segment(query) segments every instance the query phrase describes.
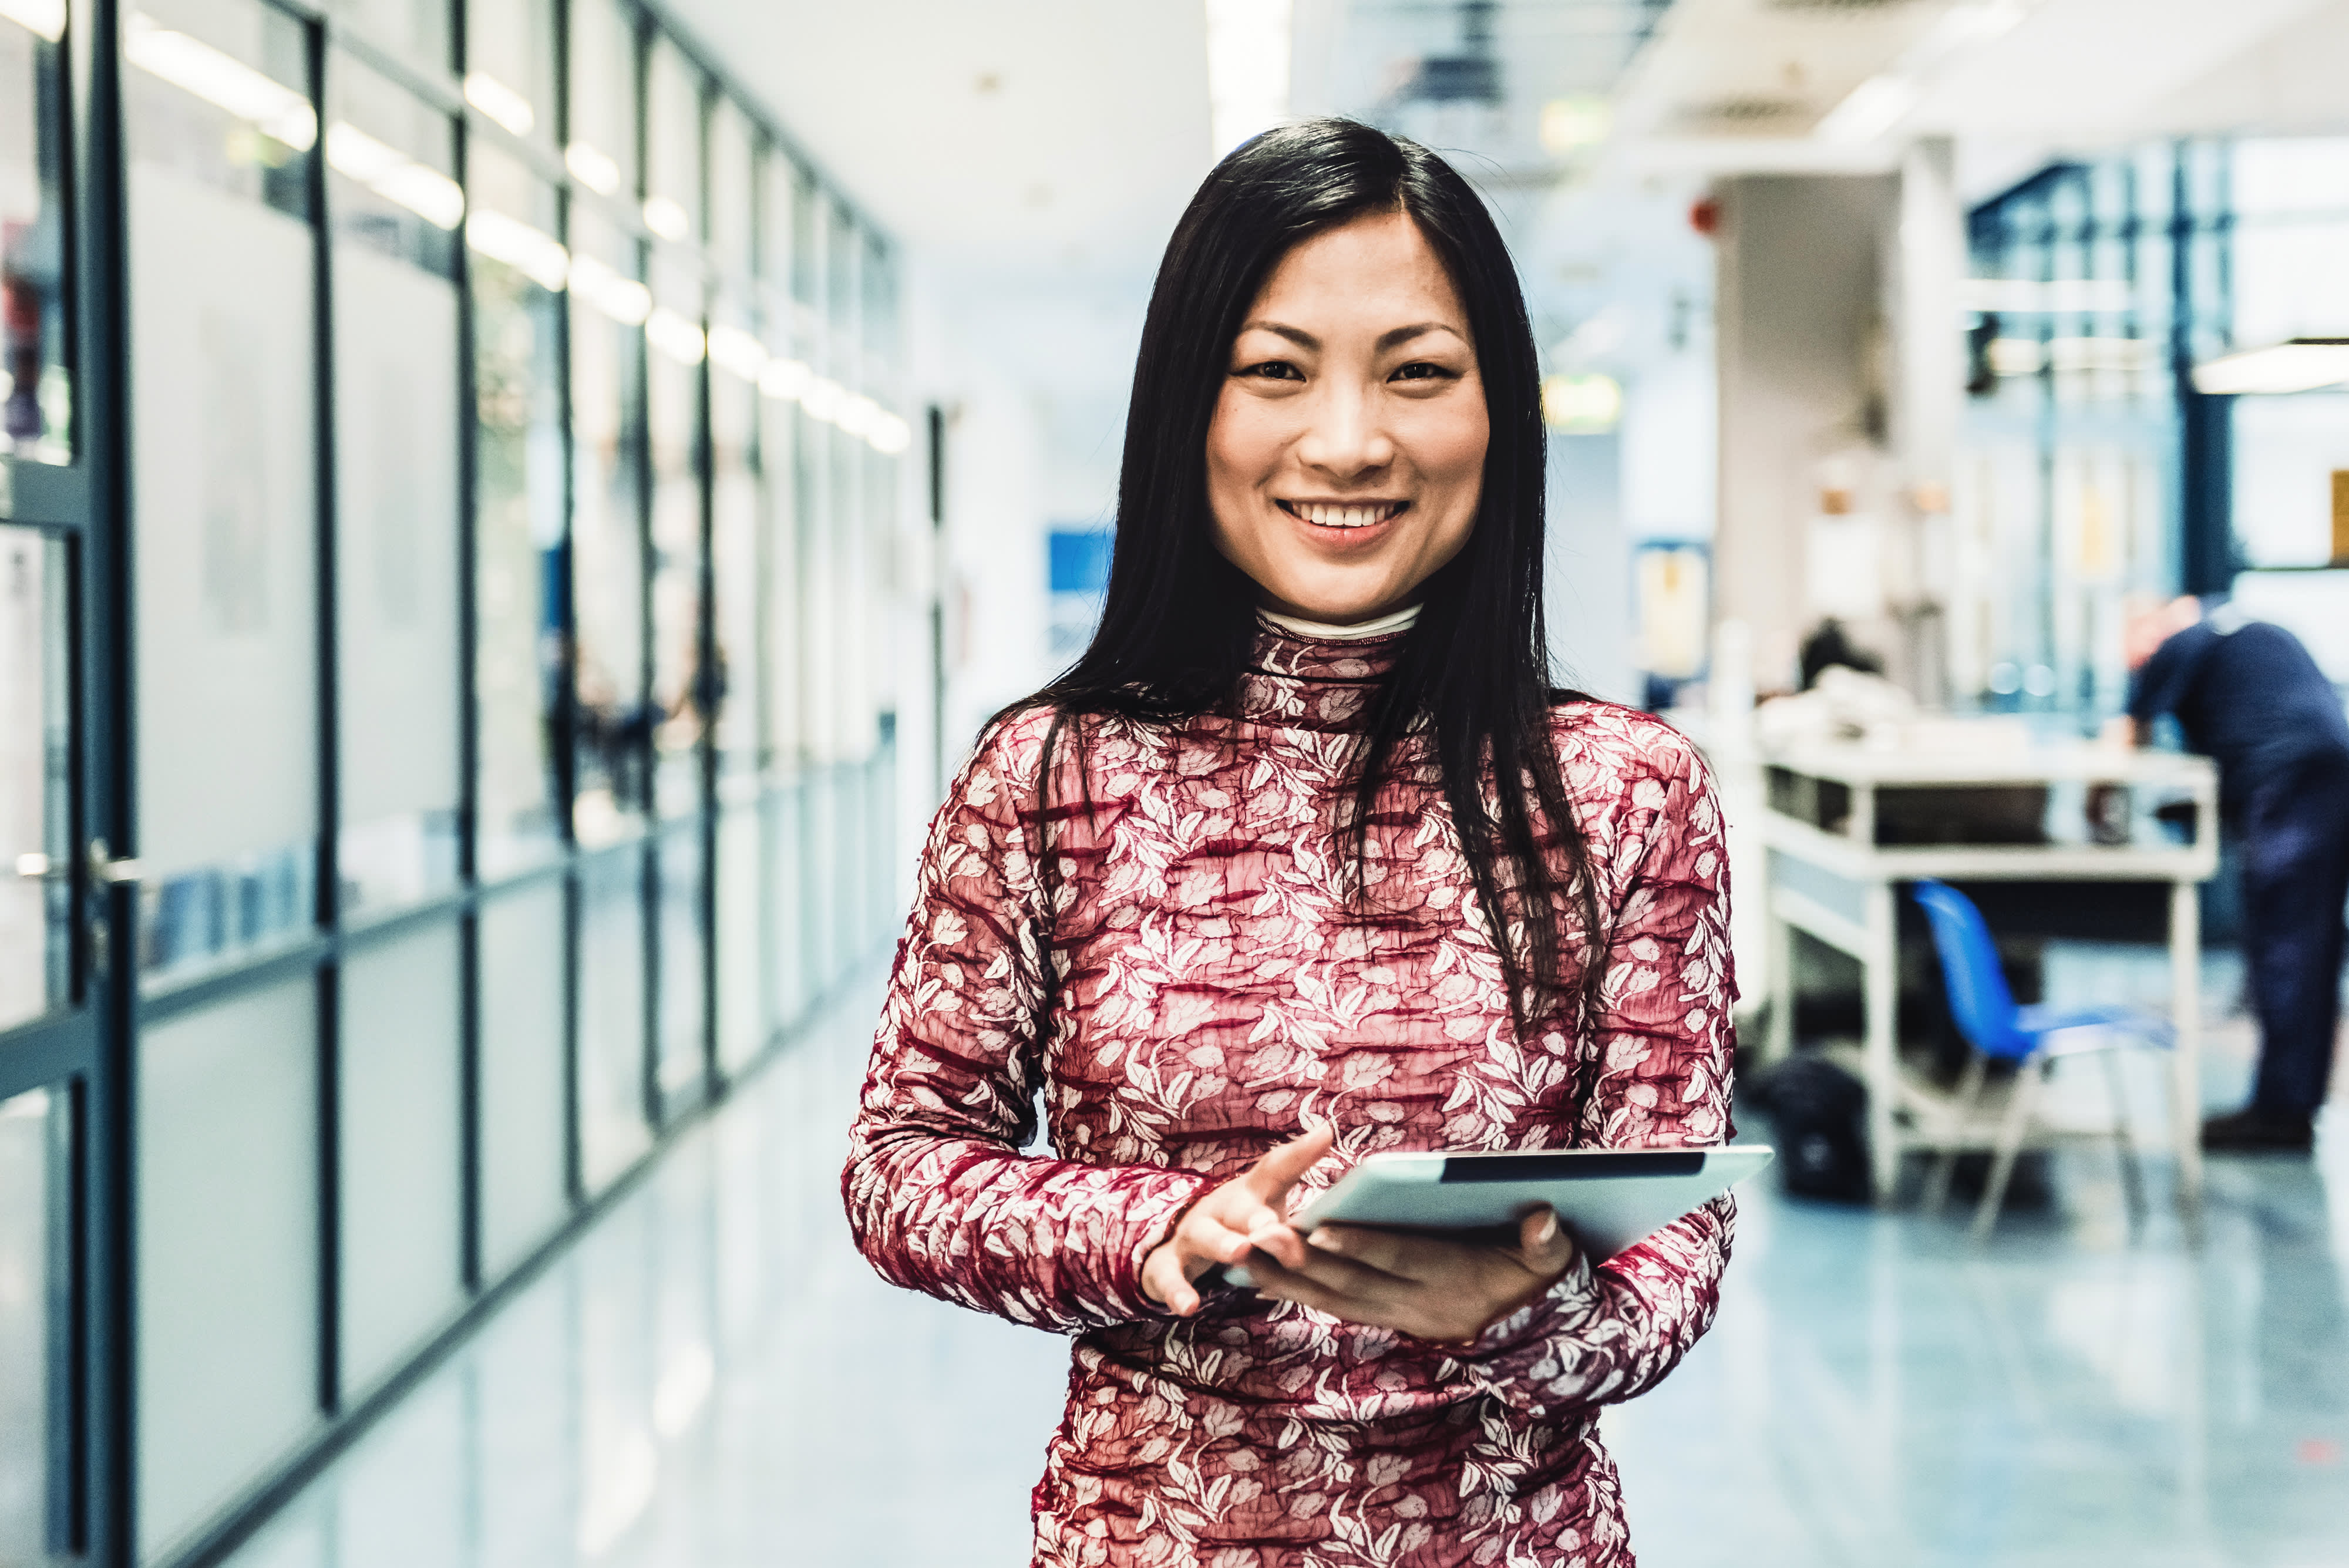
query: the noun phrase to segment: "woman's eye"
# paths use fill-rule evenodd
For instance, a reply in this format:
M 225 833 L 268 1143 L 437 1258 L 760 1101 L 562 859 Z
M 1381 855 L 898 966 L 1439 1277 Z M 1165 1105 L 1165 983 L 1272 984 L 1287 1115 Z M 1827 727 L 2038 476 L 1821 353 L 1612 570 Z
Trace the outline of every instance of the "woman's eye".
M 1407 364 L 1398 369 L 1390 379 L 1397 380 L 1423 380 L 1448 378 L 1452 373 L 1443 367 L 1424 361 Z
M 1304 377 L 1298 368 L 1289 362 L 1274 360 L 1246 367 L 1237 372 L 1242 377 L 1278 380 L 1302 380 Z

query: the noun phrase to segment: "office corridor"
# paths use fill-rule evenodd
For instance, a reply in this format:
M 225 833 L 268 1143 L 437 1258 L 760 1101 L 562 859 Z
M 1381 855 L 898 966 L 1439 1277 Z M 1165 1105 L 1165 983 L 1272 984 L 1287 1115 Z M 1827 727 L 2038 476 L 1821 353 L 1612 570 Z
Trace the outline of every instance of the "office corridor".
M 2349 1147 L 2336 1119 L 2317 1161 L 2217 1161 L 2208 1243 L 2198 1257 L 2165 1213 L 2133 1232 L 2103 1150 L 2064 1157 L 2044 1208 L 2016 1210 L 1986 1251 L 1967 1246 L 1959 1219 L 1785 1204 L 1766 1185 L 1749 1194 L 1716 1330 L 1656 1394 L 1608 1415 L 1640 1562 L 1650 1568 L 1888 1568 L 1898 1563 L 2023 1568 L 2312 1568 L 2349 1560 Z M 835 1183 L 879 985 L 868 971 L 770 1068 L 673 1147 L 605 1216 L 233 1558 L 233 1568 L 1012 1568 L 1026 1561 L 1027 1495 L 1057 1412 L 1065 1356 L 1061 1341 L 885 1287 L 849 1247 Z M 2248 1065 L 2240 1028 L 2216 1055 L 2238 1079 Z

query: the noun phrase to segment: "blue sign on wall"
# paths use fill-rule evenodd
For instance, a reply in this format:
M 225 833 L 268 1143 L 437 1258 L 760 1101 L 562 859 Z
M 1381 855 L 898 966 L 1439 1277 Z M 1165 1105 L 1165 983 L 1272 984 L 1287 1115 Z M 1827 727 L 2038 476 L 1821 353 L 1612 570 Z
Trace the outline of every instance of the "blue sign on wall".
M 1106 591 L 1113 538 L 1112 531 L 1102 529 L 1054 528 L 1049 534 L 1050 564 L 1049 568 L 1050 590 L 1056 595 L 1065 593 L 1097 595 Z

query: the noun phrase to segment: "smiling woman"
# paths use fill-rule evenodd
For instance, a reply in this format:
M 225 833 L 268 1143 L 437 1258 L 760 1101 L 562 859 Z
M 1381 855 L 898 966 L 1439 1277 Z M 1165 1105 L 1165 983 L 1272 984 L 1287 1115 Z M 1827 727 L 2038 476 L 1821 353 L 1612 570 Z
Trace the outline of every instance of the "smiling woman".
M 1133 387 L 1108 592 L 1095 639 L 1067 675 L 993 722 L 934 824 L 843 1179 L 857 1241 L 887 1278 L 966 1305 L 1077 1335 L 1068 1412 L 1036 1492 L 1036 1563 L 1268 1568 L 1629 1563 L 1623 1518 L 1596 1409 L 1651 1387 L 1711 1323 L 1733 1217 L 1724 1197 L 1597 1265 L 1548 1210 L 1529 1212 L 1506 1241 L 1289 1225 L 1296 1205 L 1375 1150 L 1700 1147 L 1726 1138 L 1730 979 L 1722 826 L 1706 771 L 1684 740 L 1651 718 L 1548 687 L 1541 609 L 1543 445 L 1532 337 L 1508 254 L 1475 193 L 1427 151 L 1362 126 L 1325 119 L 1259 136 L 1214 171 L 1172 239 L 1150 307 Z M 1027 1156 L 1040 1088 L 1054 1156 Z M 1244 1262 L 1255 1288 L 1237 1291 L 1215 1270 Z

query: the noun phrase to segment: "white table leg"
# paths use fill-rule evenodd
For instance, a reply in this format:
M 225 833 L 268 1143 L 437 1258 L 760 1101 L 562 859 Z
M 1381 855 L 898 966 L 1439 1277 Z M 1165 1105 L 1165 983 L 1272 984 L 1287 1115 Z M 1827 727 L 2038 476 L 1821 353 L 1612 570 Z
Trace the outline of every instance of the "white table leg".
M 2203 1175 L 2199 1144 L 2200 1106 L 2199 1044 L 2200 1025 L 2199 977 L 2199 911 L 2196 883 L 2181 879 L 2172 884 L 2169 938 L 2172 991 L 2172 1011 L 2176 1043 L 2172 1065 L 2172 1116 L 2179 1192 L 2190 1226 L 2199 1222 Z
M 1876 1199 L 1880 1203 L 1889 1202 L 1897 1189 L 1901 1153 L 1895 1114 L 1900 1095 L 1896 1027 L 1899 976 L 1895 890 L 1889 882 L 1870 883 L 1866 891 L 1865 953 L 1862 957 L 1864 996 L 1864 1061 L 1868 1095 L 1869 1142 Z

